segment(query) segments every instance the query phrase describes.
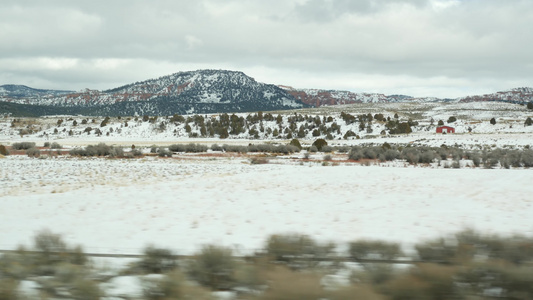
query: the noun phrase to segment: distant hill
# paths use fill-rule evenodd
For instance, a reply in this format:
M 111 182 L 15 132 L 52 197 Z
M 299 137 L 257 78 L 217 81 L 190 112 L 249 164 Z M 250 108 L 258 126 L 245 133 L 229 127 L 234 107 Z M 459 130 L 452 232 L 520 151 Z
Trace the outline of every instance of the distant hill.
M 500 91 L 495 93 L 480 95 L 470 96 L 459 98 L 458 101 L 463 102 L 469 102 L 492 101 L 500 101 L 516 103 L 527 103 L 533 101 L 533 88 L 525 87 L 515 88 L 510 90 L 504 91 Z
M 14 116 L 68 115 L 113 116 L 193 114 L 263 111 L 281 110 L 357 103 L 433 102 L 502 101 L 516 103 L 525 103 L 533 101 L 533 88 L 518 88 L 490 94 L 470 96 L 453 99 L 444 99 L 432 97 L 417 98 L 405 95 L 386 95 L 378 93 L 357 93 L 348 91 L 309 89 L 298 89 L 282 85 L 278 86 L 258 82 L 241 72 L 222 70 L 199 70 L 195 71 L 182 72 L 130 84 L 104 91 L 86 89 L 80 92 L 36 89 L 21 85 L 0 85 L 0 114 L 10 114 Z
M 11 98 L 31 98 L 48 96 L 53 95 L 61 95 L 73 93 L 73 91 L 58 90 L 36 89 L 22 85 L 9 84 L 0 86 L 0 97 Z
M 411 96 L 401 95 L 386 95 L 378 93 L 358 93 L 347 91 L 312 89 L 298 89 L 286 86 L 279 86 L 284 89 L 298 100 L 306 104 L 316 107 L 327 105 L 337 105 L 359 103 L 380 103 L 403 102 L 415 101 L 422 102 L 451 101 L 451 99 L 441 99 L 433 97 L 417 98 Z
M 298 100 L 306 104 L 316 107 L 327 105 L 337 105 L 357 103 L 384 103 L 407 102 L 470 102 L 493 101 L 506 102 L 522 104 L 533 101 L 533 88 L 524 87 L 511 89 L 506 91 L 501 91 L 489 94 L 468 96 L 453 99 L 449 98 L 425 97 L 415 97 L 404 95 L 387 95 L 379 93 L 358 93 L 347 91 L 312 89 L 298 89 L 287 86 L 280 86 Z
M 51 110 L 58 114 L 68 114 L 75 113 L 89 115 L 164 115 L 198 113 L 266 111 L 302 108 L 307 106 L 277 86 L 258 82 L 241 72 L 220 70 L 200 70 L 188 72 L 181 72 L 158 78 L 135 83 L 104 91 L 91 90 L 87 89 L 81 92 L 38 94 L 22 97 L 14 97 L 11 93 L 1 97 L 0 101 L 22 105 L 32 105 L 27 107 L 4 105 L 4 108 L 15 107 L 17 112 L 26 110 L 31 111 L 31 115 L 49 115 Z

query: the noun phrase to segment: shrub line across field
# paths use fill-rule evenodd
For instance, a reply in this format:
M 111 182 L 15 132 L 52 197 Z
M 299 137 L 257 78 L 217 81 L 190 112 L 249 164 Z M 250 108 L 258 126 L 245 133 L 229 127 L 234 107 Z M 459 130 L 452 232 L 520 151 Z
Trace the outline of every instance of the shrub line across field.
M 174 144 L 167 146 L 159 146 L 153 145 L 147 148 L 137 148 L 133 145 L 128 149 L 124 147 L 106 145 L 105 143 L 74 148 L 67 151 L 63 150 L 62 146 L 56 143 L 43 145 L 49 151 L 43 151 L 37 148 L 34 142 L 13 143 L 10 148 L 0 144 L 0 155 L 9 155 L 11 150 L 21 155 L 20 150 L 30 157 L 51 156 L 69 154 L 70 156 L 87 157 L 130 158 L 142 157 L 146 155 L 156 155 L 160 157 L 171 157 L 178 153 L 191 153 L 195 154 L 211 152 L 218 153 L 236 153 L 240 154 L 261 153 L 277 156 L 298 153 L 305 149 L 302 159 L 310 159 L 310 153 L 324 153 L 323 160 L 328 162 L 333 159 L 332 154 L 346 154 L 349 161 L 375 160 L 380 162 L 402 160 L 412 165 L 437 163 L 441 167 L 441 161 L 444 161 L 443 168 L 482 167 L 489 169 L 494 168 L 528 168 L 533 167 L 533 149 L 507 149 L 484 147 L 477 149 L 466 150 L 458 147 L 443 145 L 439 147 L 432 147 L 408 144 L 406 145 L 385 143 L 353 146 L 330 146 L 325 139 L 317 139 L 308 147 L 303 147 L 298 139 L 292 139 L 288 144 L 272 144 L 268 143 L 244 145 L 213 144 L 209 146 L 197 143 L 181 144 Z M 253 157 L 250 163 L 268 163 L 268 159 Z
M 450 262 L 444 261 L 416 260 L 388 259 L 357 259 L 347 256 L 336 256 L 334 257 L 299 257 L 298 260 L 318 261 L 322 261 L 326 262 L 330 261 L 341 262 L 375 263 L 394 264 L 407 264 L 430 263 L 448 264 Z M 148 254 L 129 254 L 107 253 L 94 253 L 84 252 L 83 254 L 88 257 L 120 258 L 145 258 Z M 0 250 L 0 253 L 9 254 L 38 254 L 43 253 L 40 251 L 22 250 Z M 194 259 L 197 255 L 183 255 L 173 254 L 169 256 L 178 259 Z M 248 259 L 251 258 L 260 257 L 263 255 L 233 255 L 234 258 Z M 66 254 L 63 252 L 49 252 L 49 254 L 59 254 L 57 255 Z M 265 251 L 260 253 L 266 253 Z

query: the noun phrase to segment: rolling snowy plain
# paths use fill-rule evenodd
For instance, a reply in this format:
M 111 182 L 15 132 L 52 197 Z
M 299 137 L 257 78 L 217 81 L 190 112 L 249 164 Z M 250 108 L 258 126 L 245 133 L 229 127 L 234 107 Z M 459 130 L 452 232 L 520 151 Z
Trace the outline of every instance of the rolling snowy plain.
M 269 164 L 253 165 L 245 158 L 229 157 L 165 159 L 150 157 L 138 159 L 80 159 L 61 157 L 43 160 L 19 156 L 9 156 L 0 160 L 1 195 L 0 244 L 1 249 L 14 249 L 20 244 L 29 245 L 32 237 L 40 230 L 47 229 L 60 234 L 70 243 L 82 245 L 87 252 L 104 253 L 140 253 L 147 243 L 172 249 L 179 254 L 192 254 L 204 244 L 216 244 L 234 247 L 237 253 L 246 254 L 261 249 L 269 234 L 293 232 L 307 234 L 319 240 L 342 243 L 363 238 L 398 241 L 408 250 L 415 242 L 471 228 L 488 233 L 533 235 L 531 220 L 533 213 L 531 169 L 492 169 L 472 168 L 452 169 L 406 166 L 366 166 L 346 163 L 324 166 L 318 162 L 301 162 L 291 158 L 272 160 Z
M 533 234 L 533 226 L 529 219 L 533 214 L 531 169 L 502 169 L 422 167 L 398 163 L 373 163 L 372 167 L 344 161 L 347 155 L 333 155 L 340 163 L 322 166 L 323 153 L 312 154 L 308 162 L 302 153 L 270 159 L 270 164 L 252 165 L 246 156 L 216 155 L 212 156 L 176 155 L 171 159 L 148 156 L 138 159 L 87 159 L 64 156 L 34 159 L 16 154 L 0 159 L 0 224 L 4 230 L 0 231 L 0 249 L 13 249 L 21 243 L 27 243 L 36 232 L 46 228 L 63 235 L 68 242 L 81 244 L 88 252 L 137 253 L 148 243 L 168 247 L 180 254 L 190 254 L 204 244 L 213 243 L 234 246 L 243 253 L 259 249 L 269 234 L 287 232 L 305 233 L 317 238 L 341 243 L 360 238 L 393 239 L 408 247 L 421 239 L 434 237 L 470 227 L 489 232 Z M 435 146 L 454 145 L 467 149 L 494 148 L 521 149 L 533 147 L 533 126 L 524 126 L 524 119 L 531 114 L 523 105 L 493 102 L 474 103 L 403 103 L 339 106 L 297 111 L 301 114 L 315 114 L 321 117 L 330 116 L 341 126 L 339 137 L 329 141 L 330 145 L 394 144 Z M 146 152 L 151 144 L 168 145 L 173 143 L 242 144 L 263 142 L 241 135 L 228 139 L 189 139 L 182 125 L 175 125 L 161 118 L 155 123 L 138 120 L 113 119 L 101 130 L 109 134 L 65 134 L 71 130 L 83 130 L 82 117 L 71 117 L 69 122 L 66 116 L 22 121 L 18 127 L 7 116 L 0 121 L 0 144 L 8 145 L 17 142 L 59 142 L 65 149 L 102 142 L 122 146 L 135 144 Z M 401 119 L 413 118 L 420 123 L 409 135 L 382 135 L 360 131 L 357 124 L 347 124 L 338 116 L 342 110 L 356 114 L 381 113 L 391 116 L 397 112 Z M 429 121 L 446 120 L 450 115 L 459 118 L 453 125 L 459 134 L 437 135 Z M 362 138 L 348 140 L 339 138 L 348 130 L 356 131 Z M 315 138 L 309 132 L 301 144 L 309 146 Z M 381 132 L 385 127 L 378 122 L 373 122 L 373 132 Z M 33 134 L 19 135 L 20 130 L 28 127 L 34 128 Z M 277 126 L 275 122 L 264 122 L 264 128 Z M 282 112 L 284 123 L 293 112 Z M 166 122 L 166 130 L 160 131 L 158 122 Z M 495 115 L 498 124 L 492 125 L 487 121 Z M 269 142 L 288 143 L 278 139 Z
M 140 254 L 149 243 L 183 255 L 195 254 L 203 245 L 212 244 L 232 247 L 236 255 L 246 255 L 262 249 L 269 234 L 298 233 L 308 235 L 319 241 L 337 243 L 339 254 L 344 254 L 348 242 L 363 239 L 376 239 L 398 242 L 409 253 L 415 244 L 425 240 L 450 235 L 465 229 L 474 229 L 483 233 L 533 235 L 533 201 L 532 170 L 527 168 L 495 169 L 474 168 L 463 163 L 461 169 L 445 168 L 441 165 L 410 165 L 403 161 L 363 164 L 346 160 L 347 154 L 333 154 L 332 161 L 324 161 L 324 153 L 314 153 L 307 160 L 304 152 L 269 158 L 268 164 L 251 164 L 249 155 L 231 155 L 210 151 L 206 155 L 176 154 L 170 159 L 153 156 L 131 159 L 81 158 L 64 155 L 42 155 L 42 159 L 18 155 L 0 156 L 0 249 L 15 249 L 20 245 L 31 245 L 34 235 L 45 229 L 60 234 L 68 244 L 83 246 L 84 251 L 92 253 Z M 445 145 L 471 149 L 491 148 L 524 149 L 533 147 L 533 126 L 523 126 L 523 120 L 529 113 L 517 106 L 495 104 L 450 104 L 445 112 L 436 105 L 426 111 L 413 112 L 396 104 L 388 106 L 390 111 L 401 111 L 402 117 L 412 114 L 424 115 L 412 134 L 391 136 L 361 133 L 362 139 L 337 139 L 329 141 L 330 145 L 390 144 L 438 146 Z M 49 134 L 56 126 L 58 117 L 43 121 L 42 130 L 23 136 L 8 121 L 0 122 L 0 144 L 8 145 L 18 142 L 59 142 L 65 149 L 103 142 L 108 144 L 130 147 L 134 144 L 147 154 L 151 144 L 167 146 L 174 143 L 233 144 L 244 145 L 263 142 L 243 136 L 232 139 L 191 139 L 186 137 L 183 127 L 171 127 L 163 132 L 157 131 L 152 123 L 131 121 L 128 127 L 123 127 L 123 119 L 107 126 L 117 128 L 109 135 L 82 134 L 69 136 L 63 132 L 80 128 L 68 125 L 56 135 Z M 436 135 L 427 119 L 446 119 L 451 115 L 463 116 L 454 124 L 459 134 Z M 126 279 L 108 288 L 107 293 L 111 295 L 122 288 L 129 293 L 140 293 L 137 278 Z M 342 127 L 341 137 L 347 130 L 358 130 L 356 124 Z M 500 116 L 496 125 L 489 124 L 488 118 L 496 114 Z M 310 135 L 301 140 L 304 146 L 309 146 L 314 138 Z M 374 131 L 379 133 L 384 127 L 376 122 Z M 289 141 L 277 139 L 268 142 L 284 144 Z M 467 127 L 473 127 L 473 133 L 467 133 Z

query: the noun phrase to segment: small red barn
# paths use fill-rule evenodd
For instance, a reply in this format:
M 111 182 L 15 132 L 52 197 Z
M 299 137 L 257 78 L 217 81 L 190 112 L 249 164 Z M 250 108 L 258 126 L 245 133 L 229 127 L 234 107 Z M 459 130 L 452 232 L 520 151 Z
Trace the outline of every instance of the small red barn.
M 448 126 L 439 126 L 438 128 L 437 126 L 436 132 L 439 133 L 455 133 L 455 128 Z

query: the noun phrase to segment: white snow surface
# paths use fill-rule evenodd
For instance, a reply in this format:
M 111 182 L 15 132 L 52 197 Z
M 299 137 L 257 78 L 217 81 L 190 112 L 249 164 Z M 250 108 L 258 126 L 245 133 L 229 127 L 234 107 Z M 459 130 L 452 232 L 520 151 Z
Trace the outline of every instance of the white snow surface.
M 317 163 L 294 164 L 286 163 L 273 163 L 262 165 L 250 165 L 247 160 L 238 158 L 186 159 L 162 159 L 153 157 L 131 160 L 57 158 L 37 159 L 13 155 L 0 159 L 0 249 L 15 249 L 19 244 L 32 245 L 32 237 L 43 228 L 59 234 L 71 245 L 81 244 L 86 252 L 109 253 L 140 253 L 147 244 L 168 248 L 179 254 L 192 254 L 206 243 L 233 247 L 238 253 L 245 254 L 262 248 L 267 237 L 272 234 L 294 232 L 307 234 L 321 241 L 332 241 L 341 244 L 362 238 L 398 241 L 408 250 L 417 242 L 471 228 L 488 233 L 533 235 L 533 204 L 531 179 L 532 171 L 528 169 L 438 169 L 418 167 L 390 167 L 353 165 L 323 166 Z

